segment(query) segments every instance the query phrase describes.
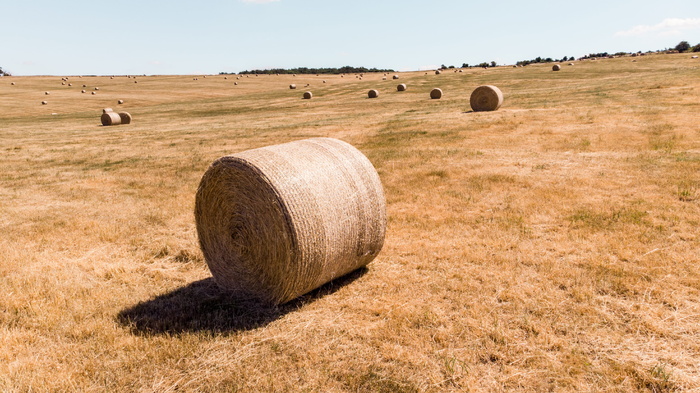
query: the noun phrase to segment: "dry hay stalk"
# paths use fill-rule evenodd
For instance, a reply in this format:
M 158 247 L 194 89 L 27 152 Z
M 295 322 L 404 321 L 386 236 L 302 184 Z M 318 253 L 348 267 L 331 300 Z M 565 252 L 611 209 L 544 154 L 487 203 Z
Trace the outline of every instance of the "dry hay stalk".
M 291 89 L 296 89 L 296 85 L 294 84 L 290 84 L 289 87 Z
M 556 64 L 552 66 L 552 71 L 559 71 L 561 68 L 562 67 L 558 64 Z
M 250 150 L 220 158 L 211 165 L 203 176 L 196 194 L 195 217 L 199 242 L 207 264 L 216 282 L 222 287 L 243 298 L 252 298 L 273 304 L 281 304 L 296 298 L 334 279 L 367 265 L 377 256 L 383 245 L 386 228 L 386 204 L 380 178 L 369 160 L 351 145 L 333 138 L 314 138 Z
M 473 111 L 495 111 L 503 104 L 503 95 L 499 88 L 491 85 L 484 85 L 476 88 L 472 93 L 470 99 L 470 104 Z
M 430 98 L 433 99 L 439 99 L 442 97 L 443 93 L 441 89 L 439 88 L 435 88 L 431 90 L 430 94 Z
M 132 116 L 127 112 L 122 112 L 118 113 L 119 118 L 120 117 L 122 125 L 123 124 L 130 124 L 132 120 Z
M 102 113 L 105 114 L 103 113 L 113 112 L 113 109 L 111 108 L 103 108 Z
M 313 95 L 312 96 L 312 92 L 308 91 L 307 91 L 303 93 L 303 99 L 311 99 Z
M 368 97 L 371 98 L 377 98 L 379 94 L 379 92 L 377 90 L 373 89 L 368 92 Z
M 103 126 L 105 126 L 118 125 L 122 123 L 122 120 L 119 114 L 109 111 L 111 112 L 104 112 L 101 116 L 101 122 Z
M 401 84 L 397 85 L 397 91 L 405 91 L 407 88 L 406 84 Z

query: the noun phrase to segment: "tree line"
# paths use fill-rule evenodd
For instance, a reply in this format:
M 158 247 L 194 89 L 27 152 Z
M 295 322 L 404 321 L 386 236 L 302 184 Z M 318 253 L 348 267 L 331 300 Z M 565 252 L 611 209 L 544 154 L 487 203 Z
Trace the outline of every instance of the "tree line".
M 314 68 L 302 67 L 287 69 L 282 68 L 245 70 L 238 73 L 239 74 L 343 74 L 358 73 L 381 72 L 387 73 L 396 71 L 392 69 L 384 69 L 360 67 L 345 66 L 338 68 L 331 67 L 321 68 Z M 220 75 L 233 74 L 233 73 L 220 72 Z

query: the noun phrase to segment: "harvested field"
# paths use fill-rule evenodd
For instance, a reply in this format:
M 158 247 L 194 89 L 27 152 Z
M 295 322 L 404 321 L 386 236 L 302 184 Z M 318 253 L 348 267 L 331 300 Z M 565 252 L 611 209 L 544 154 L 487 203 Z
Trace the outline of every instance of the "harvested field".
M 440 77 L 440 87 L 449 93 L 439 100 L 425 99 L 436 79 L 422 71 L 399 74 L 412 89 L 400 93 L 385 87 L 379 100 L 366 99 L 383 75 L 366 73 L 363 79 L 306 75 L 250 78 L 236 87 L 217 76 L 194 81 L 191 76 L 139 76 L 138 88 L 126 78 L 82 76 L 86 86 L 100 86 L 100 95 L 91 96 L 57 85 L 55 77 L 16 77 L 0 85 L 0 365 L 0 392 L 52 391 L 126 392 L 141 391 L 339 392 L 588 391 L 627 392 L 700 391 L 700 89 L 697 60 L 684 53 L 580 62 L 562 72 L 551 72 L 551 64 L 445 72 Z M 195 191 L 210 162 L 230 153 L 312 137 L 336 137 L 360 149 L 378 170 L 386 194 L 388 225 L 383 250 L 369 266 L 279 307 L 263 307 L 229 296 L 215 286 L 197 243 L 194 216 Z M 497 85 L 507 99 L 497 112 L 470 112 L 469 96 L 480 85 Z M 102 127 L 96 114 L 120 99 L 137 120 L 128 127 Z M 303 100 L 287 86 L 310 84 L 321 99 Z M 40 98 L 49 89 L 52 105 L 38 105 Z

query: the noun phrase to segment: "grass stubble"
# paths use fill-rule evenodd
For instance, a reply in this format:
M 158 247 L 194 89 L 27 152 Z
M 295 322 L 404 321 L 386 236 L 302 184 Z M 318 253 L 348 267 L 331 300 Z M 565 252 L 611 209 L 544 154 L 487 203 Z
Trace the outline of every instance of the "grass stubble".
M 175 76 L 119 77 L 68 77 L 75 86 L 101 87 L 98 96 L 80 94 L 80 88 L 61 85 L 60 77 L 0 77 L 0 392 L 101 391 L 422 392 L 469 391 L 700 391 L 700 238 L 700 82 L 697 61 L 683 54 L 580 62 L 553 74 L 548 65 L 466 70 L 462 73 L 402 73 L 401 80 L 412 88 L 397 94 L 394 80 L 381 81 L 382 74 L 365 74 L 362 80 L 346 76 L 267 76 L 235 78 Z M 367 268 L 280 307 L 265 308 L 228 296 L 215 287 L 197 244 L 192 211 L 197 183 L 210 162 L 232 152 L 314 136 L 335 137 L 355 145 L 368 156 L 380 173 L 387 197 L 389 222 L 385 248 Z M 504 92 L 505 104 L 496 112 L 471 113 L 468 100 L 472 90 L 483 83 L 497 86 Z M 120 99 L 135 119 L 130 126 L 100 127 L 99 111 Z M 315 99 L 303 100 L 287 85 L 310 83 Z M 436 85 L 446 93 L 442 100 L 430 100 L 427 93 Z M 370 87 L 382 92 L 378 100 L 365 98 Z M 44 91 L 51 90 L 51 103 L 40 105 Z

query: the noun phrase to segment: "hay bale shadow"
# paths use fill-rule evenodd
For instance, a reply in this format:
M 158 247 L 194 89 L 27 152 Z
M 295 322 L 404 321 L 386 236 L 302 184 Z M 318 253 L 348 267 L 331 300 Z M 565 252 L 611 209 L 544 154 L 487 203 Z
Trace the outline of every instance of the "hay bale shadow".
M 158 296 L 153 299 L 136 304 L 119 312 L 116 319 L 121 325 L 129 327 L 134 334 L 141 335 L 177 334 L 192 332 L 231 333 L 259 328 L 266 325 L 303 306 L 333 293 L 363 276 L 369 270 L 364 267 L 332 281 L 315 290 L 285 304 L 277 306 L 266 305 L 251 299 L 242 299 L 222 289 L 210 278 L 197 281 L 186 286 Z

